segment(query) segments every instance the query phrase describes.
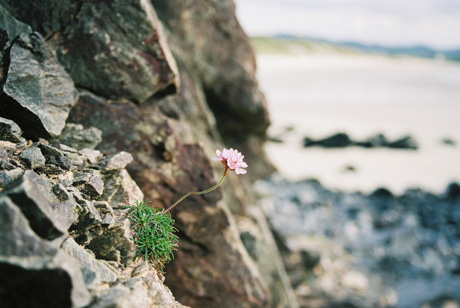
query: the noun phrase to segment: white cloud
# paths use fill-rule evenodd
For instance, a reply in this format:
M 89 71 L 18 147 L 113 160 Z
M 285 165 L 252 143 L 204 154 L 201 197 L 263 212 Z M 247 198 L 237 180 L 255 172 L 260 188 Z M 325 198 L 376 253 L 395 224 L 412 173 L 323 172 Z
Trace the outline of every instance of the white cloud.
M 460 47 L 460 36 L 457 31 L 460 27 L 460 1 L 456 0 L 387 0 L 383 1 L 365 0 L 236 0 L 239 19 L 246 31 L 251 35 L 270 35 L 284 33 L 313 36 L 336 40 L 354 40 L 369 43 L 392 45 L 424 44 L 440 48 L 447 48 Z

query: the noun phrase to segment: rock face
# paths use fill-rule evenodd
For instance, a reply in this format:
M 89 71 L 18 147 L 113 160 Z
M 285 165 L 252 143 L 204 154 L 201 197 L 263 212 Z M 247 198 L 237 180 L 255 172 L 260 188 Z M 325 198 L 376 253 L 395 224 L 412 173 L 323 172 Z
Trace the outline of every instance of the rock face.
M 246 36 L 236 20 L 233 1 L 202 0 L 198 5 L 179 1 L 118 0 L 102 1 L 42 1 L 38 7 L 33 1 L 0 0 L 1 93 L 0 98 L 0 220 L 0 268 L 0 302 L 18 306 L 27 306 L 37 294 L 37 285 L 46 284 L 38 307 L 185 307 L 290 307 L 298 306 L 264 215 L 257 206 L 250 188 L 251 180 L 270 173 L 274 169 L 266 159 L 262 146 L 269 121 L 265 100 L 257 85 L 254 56 Z M 230 173 L 222 187 L 206 195 L 190 197 L 172 211 L 180 237 L 179 249 L 166 269 L 166 280 L 141 258 L 137 258 L 129 221 L 123 206 L 145 199 L 158 208 L 165 208 L 190 191 L 204 190 L 214 185 L 223 165 L 211 162 L 216 148 L 236 147 L 244 153 L 249 166 L 247 176 L 239 177 Z
M 172 92 L 179 86 L 177 68 L 168 48 L 160 25 L 150 2 L 146 0 L 118 1 L 68 1 L 58 2 L 49 0 L 41 3 L 40 7 L 35 6 L 33 1 L 23 1 L 19 6 L 14 2 L 4 1 L 8 9 L 14 12 L 19 20 L 34 26 L 34 30 L 38 31 L 45 35 L 52 35 L 49 42 L 56 46 L 57 56 L 71 76 L 76 85 L 88 89 L 106 97 L 126 97 L 139 102 L 143 102 L 158 92 Z M 50 17 L 49 11 L 53 12 Z
M 115 307 L 126 307 L 128 301 L 146 308 L 157 301 L 159 307 L 183 307 L 174 298 L 152 268 L 140 273 L 133 271 L 142 260 L 135 260 L 136 248 L 133 242 L 129 221 L 120 208 L 120 204 L 143 199 L 143 194 L 124 168 L 129 161 L 125 160 L 114 169 L 99 170 L 98 161 L 91 163 L 80 151 L 58 143 L 49 146 L 43 139 L 39 142 L 15 143 L 1 144 L 7 162 L 1 169 L 11 165 L 17 168 L 7 171 L 20 170 L 13 181 L 3 181 L 0 199 L 0 268 L 2 272 L 0 279 L 0 301 L 3 305 L 19 307 L 104 307 L 109 304 Z M 129 154 L 122 152 L 111 157 L 101 157 L 100 161 L 113 161 L 115 156 L 125 158 Z M 41 164 L 31 163 L 39 159 Z M 16 131 L 22 140 L 22 133 Z M 102 194 L 106 191 L 113 193 Z
M 246 307 L 269 304 L 269 291 L 256 266 L 247 254 L 239 238 L 239 234 L 226 205 L 217 203 L 222 197 L 222 192 L 218 190 L 202 197 L 192 197 L 183 203 L 173 214 L 176 221 L 175 225 L 182 235 L 175 260 L 167 268 L 166 283 L 180 301 L 194 307 Z M 146 198 L 156 207 L 165 207 L 171 204 L 189 191 L 203 190 L 214 185 L 215 181 L 210 163 L 202 146 L 195 144 L 186 144 L 180 139 L 194 140 L 189 132 L 190 126 L 185 122 L 171 121 L 162 111 L 163 101 L 154 109 L 146 108 L 151 116 L 143 116 L 135 106 L 124 101 L 114 101 L 109 104 L 104 99 L 95 97 L 86 93 L 81 95 L 79 101 L 71 113 L 70 119 L 88 125 L 95 125 L 103 131 L 103 141 L 97 148 L 103 152 L 112 151 L 112 145 L 133 152 L 134 159 L 128 169 L 146 194 Z M 105 167 L 116 164 L 112 162 L 115 158 L 122 160 L 123 156 L 109 156 L 105 162 L 98 165 Z M 90 115 L 88 110 L 98 110 Z M 186 116 L 179 110 L 175 110 L 182 116 Z M 127 127 L 123 130 L 117 130 L 117 127 Z
M 5 24 L 0 26 L 0 31 L 4 33 L 8 41 L 2 44 L 3 64 L 2 92 L 0 96 L 0 115 L 13 120 L 19 124 L 26 135 L 37 138 L 41 137 L 56 136 L 60 134 L 65 125 L 65 121 L 72 105 L 76 102 L 76 92 L 73 82 L 57 60 L 52 50 L 44 41 L 39 33 L 29 33 L 31 28 L 16 21 L 12 21 L 12 17 L 3 9 Z
M 255 58 L 246 35 L 240 26 L 235 16 L 235 6 L 233 1 L 205 0 L 198 5 L 194 5 L 180 0 L 162 1 L 153 0 L 152 2 L 168 32 L 168 37 L 173 53 L 178 61 L 181 70 L 185 70 L 192 75 L 194 87 L 199 87 L 215 117 L 215 123 L 227 147 L 235 147 L 246 153 L 248 164 L 252 167 L 250 173 L 256 177 L 268 174 L 273 171 L 272 167 L 268 164 L 261 146 L 265 138 L 265 132 L 270 123 L 264 96 L 257 87 L 257 81 L 255 77 L 256 65 Z

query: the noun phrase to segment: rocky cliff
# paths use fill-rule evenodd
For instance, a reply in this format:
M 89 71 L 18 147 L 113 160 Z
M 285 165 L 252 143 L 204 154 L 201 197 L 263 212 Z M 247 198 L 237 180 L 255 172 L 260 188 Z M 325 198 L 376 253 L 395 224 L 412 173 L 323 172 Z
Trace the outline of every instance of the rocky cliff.
M 262 147 L 269 121 L 265 100 L 257 85 L 255 60 L 247 38 L 235 17 L 235 7 L 231 0 L 173 1 L 140 0 L 78 1 L 22 1 L 0 0 L 0 161 L 0 303 L 6 307 L 234 307 L 297 307 L 296 302 L 265 218 L 257 206 L 251 188 L 251 182 L 272 172 L 273 168 L 265 157 Z M 221 164 L 211 162 L 215 149 L 225 147 L 239 148 L 249 165 L 247 176 L 229 175 L 222 188 L 206 195 L 190 197 L 171 212 L 181 240 L 174 261 L 168 265 L 164 276 L 137 256 L 124 206 L 144 199 L 157 208 L 165 208 L 189 191 L 203 190 L 214 185 L 222 170 Z

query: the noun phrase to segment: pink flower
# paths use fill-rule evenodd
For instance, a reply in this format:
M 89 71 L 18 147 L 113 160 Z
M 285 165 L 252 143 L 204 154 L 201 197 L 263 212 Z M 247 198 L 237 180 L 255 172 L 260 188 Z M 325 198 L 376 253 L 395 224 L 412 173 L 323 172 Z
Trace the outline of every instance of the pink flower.
M 218 158 L 214 158 L 214 160 L 218 160 L 222 162 L 222 163 L 227 166 L 225 167 L 233 171 L 237 174 L 245 174 L 246 170 L 243 169 L 249 166 L 244 162 L 243 161 L 244 156 L 239 152 L 238 151 L 231 148 L 229 149 L 224 148 L 222 152 L 220 150 L 216 150 L 216 155 L 217 153 Z

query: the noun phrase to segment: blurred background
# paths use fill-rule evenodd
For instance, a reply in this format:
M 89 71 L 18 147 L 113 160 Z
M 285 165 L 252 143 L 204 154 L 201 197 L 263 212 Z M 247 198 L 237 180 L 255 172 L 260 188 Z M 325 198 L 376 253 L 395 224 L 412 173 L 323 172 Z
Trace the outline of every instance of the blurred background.
M 271 135 L 284 143 L 267 145 L 269 154 L 282 173 L 293 179 L 315 177 L 331 187 L 349 190 L 371 191 L 382 185 L 400 193 L 409 187 L 419 187 L 438 193 L 443 191 L 448 183 L 460 179 L 460 147 L 456 146 L 460 140 L 460 39 L 458 32 L 460 26 L 460 1 L 387 1 L 379 3 L 368 1 L 351 0 L 303 1 L 297 0 L 281 1 L 236 0 L 238 17 L 245 31 L 250 35 L 257 54 L 259 82 L 267 97 L 272 120 Z M 418 146 L 416 151 L 389 150 L 386 146 L 376 149 L 345 146 L 341 149 L 325 150 L 321 147 L 303 148 L 303 138 L 322 139 L 341 132 L 354 141 L 362 141 L 382 133 L 390 143 L 407 136 Z
M 238 19 L 248 34 L 256 53 L 260 86 L 267 98 L 272 123 L 266 148 L 268 155 L 278 168 L 280 175 L 256 184 L 262 205 L 269 217 L 272 228 L 282 244 L 283 258 L 302 307 L 459 307 L 460 285 L 460 205 L 459 201 L 460 153 L 460 2 L 447 0 L 398 1 L 394 0 L 381 2 L 358 0 L 236 0 Z

